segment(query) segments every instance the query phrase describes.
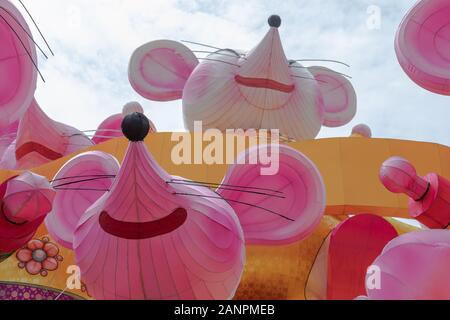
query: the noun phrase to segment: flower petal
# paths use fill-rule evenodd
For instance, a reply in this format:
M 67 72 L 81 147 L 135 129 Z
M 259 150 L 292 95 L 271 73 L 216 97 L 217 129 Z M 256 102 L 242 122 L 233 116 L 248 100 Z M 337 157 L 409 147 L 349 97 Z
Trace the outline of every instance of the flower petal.
M 26 247 L 32 251 L 34 250 L 43 248 L 44 244 L 45 243 L 40 240 L 36 239 L 29 241 Z
M 32 275 L 38 275 L 42 268 L 42 264 L 33 260 L 31 260 L 26 264 L 26 268 L 27 272 L 31 274 Z
M 47 256 L 51 257 L 55 257 L 59 252 L 59 249 L 55 244 L 48 242 L 44 245 L 44 251 L 46 252 Z
M 58 268 L 58 264 L 57 260 L 51 257 L 49 257 L 44 261 L 42 265 L 44 269 L 46 269 L 50 271 L 53 271 L 57 269 Z
M 19 250 L 16 254 L 16 258 L 21 262 L 25 262 L 23 263 L 30 261 L 32 258 L 32 251 L 26 248 Z

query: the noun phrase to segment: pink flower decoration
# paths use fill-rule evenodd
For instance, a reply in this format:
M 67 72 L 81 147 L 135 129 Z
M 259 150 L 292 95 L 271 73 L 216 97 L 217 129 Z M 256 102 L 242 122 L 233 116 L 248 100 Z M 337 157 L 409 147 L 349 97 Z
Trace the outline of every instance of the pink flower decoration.
M 48 275 L 48 271 L 53 271 L 57 269 L 59 262 L 64 259 L 59 255 L 59 248 L 54 244 L 50 242 L 48 238 L 44 237 L 42 240 L 36 239 L 29 241 L 27 245 L 17 252 L 16 256 L 19 261 L 18 268 L 25 268 L 28 273 L 32 275 L 36 275 L 39 274 L 44 277 Z

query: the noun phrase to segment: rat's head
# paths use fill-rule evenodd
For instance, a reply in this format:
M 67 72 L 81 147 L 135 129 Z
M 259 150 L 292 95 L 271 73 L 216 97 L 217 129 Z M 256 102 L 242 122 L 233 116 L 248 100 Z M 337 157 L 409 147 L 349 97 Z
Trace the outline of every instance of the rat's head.
M 187 128 L 192 130 L 194 121 L 202 120 L 205 127 L 224 130 L 231 128 L 280 129 L 281 133 L 296 139 L 314 138 L 318 133 L 322 125 L 333 127 L 344 125 L 352 119 L 356 111 L 356 97 L 353 87 L 344 75 L 322 67 L 305 67 L 296 61 L 288 59 L 285 54 L 278 30 L 282 22 L 279 16 L 273 15 L 268 20 L 269 30 L 260 43 L 248 53 L 231 49 L 219 49 L 204 58 L 197 58 L 191 50 L 181 43 L 167 40 L 153 41 L 137 49 L 131 58 L 129 72 L 129 79 L 135 90 L 144 97 L 156 101 L 168 101 L 182 98 L 185 123 Z
M 245 261 L 245 244 L 266 245 L 287 245 L 304 239 L 313 232 L 321 219 L 325 208 L 325 188 L 319 172 L 312 162 L 299 152 L 284 145 L 269 150 L 278 153 L 279 171 L 274 175 L 261 175 L 265 164 L 260 163 L 230 166 L 221 184 L 189 180 L 169 174 L 154 158 L 143 141 L 149 132 L 149 122 L 143 114 L 133 113 L 126 116 L 122 123 L 123 135 L 130 140 L 122 165 L 111 155 L 96 151 L 79 154 L 64 165 L 52 181 L 52 186 L 57 191 L 52 212 L 45 221 L 49 232 L 59 243 L 74 250 L 77 264 L 80 268 L 82 279 L 96 299 L 231 299 L 239 284 Z M 267 146 L 255 146 L 240 156 L 236 163 L 242 163 L 241 159 L 261 159 L 267 151 Z M 116 266 L 124 267 L 124 276 L 116 277 Z
M 37 69 L 35 66 L 37 62 L 36 48 L 31 35 L 31 32 L 24 18 L 14 5 L 10 1 L 4 0 L 0 0 L 0 107 L 0 111 L 2 115 L 0 119 L 0 129 L 7 127 L 18 120 L 32 102 L 36 88 L 37 76 Z

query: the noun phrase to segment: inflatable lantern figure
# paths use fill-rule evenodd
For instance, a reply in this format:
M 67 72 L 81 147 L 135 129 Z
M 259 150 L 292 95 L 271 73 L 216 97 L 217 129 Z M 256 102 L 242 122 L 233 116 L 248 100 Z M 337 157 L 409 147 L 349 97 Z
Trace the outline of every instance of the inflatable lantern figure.
M 397 33 L 395 47 L 398 59 L 403 69 L 410 78 L 420 86 L 432 92 L 444 95 L 450 95 L 450 9 L 448 0 L 421 0 L 413 7 L 404 19 Z
M 200 63 L 192 51 L 181 43 L 167 40 L 152 41 L 137 49 L 131 57 L 129 69 L 129 79 L 134 89 L 145 98 L 157 101 L 168 101 L 182 98 L 185 125 L 188 130 L 193 131 L 195 121 L 202 121 L 205 128 L 216 128 L 224 131 L 231 128 L 254 129 L 279 129 L 282 135 L 298 140 L 315 138 L 323 125 L 330 127 L 336 127 L 344 125 L 351 121 L 356 112 L 356 95 L 351 84 L 344 75 L 323 67 L 305 67 L 295 61 L 286 58 L 278 31 L 282 20 L 277 16 L 270 16 L 269 21 L 270 29 L 264 38 L 253 50 L 248 53 L 230 49 L 222 49 L 212 53 Z
M 320 222 L 325 206 L 325 194 L 322 179 L 314 165 L 304 156 L 291 148 L 279 146 L 279 173 L 272 176 L 260 175 L 261 166 L 257 164 L 231 166 L 223 183 L 213 192 L 210 184 L 186 180 L 171 176 L 160 167 L 147 150 L 143 141 L 151 127 L 144 114 L 134 113 L 125 117 L 122 124 L 123 133 L 131 141 L 120 169 L 113 156 L 98 152 L 91 152 L 79 155 L 64 165 L 55 177 L 53 185 L 57 192 L 52 213 L 46 218 L 46 225 L 52 237 L 65 246 L 74 250 L 77 264 L 81 269 L 81 276 L 89 291 L 97 299 L 228 299 L 233 297 L 240 281 L 245 261 L 245 243 L 264 244 L 287 244 L 301 240 L 310 234 Z M 263 147 L 258 147 L 248 151 L 244 156 L 251 157 Z M 270 185 L 273 189 L 263 188 Z
M 381 255 L 374 260 L 373 265 L 378 267 L 381 272 L 379 280 L 379 287 L 367 288 L 368 298 L 374 300 L 448 300 L 450 297 L 450 278 L 445 276 L 450 268 L 450 231 L 446 230 L 429 230 L 425 231 L 415 232 L 405 234 L 391 241 L 384 249 Z
M 415 169 L 406 159 L 399 157 L 393 157 L 384 162 L 380 170 L 380 178 L 385 187 L 391 192 L 407 194 L 409 198 L 409 211 L 411 216 L 426 226 L 433 229 L 446 229 L 450 224 L 450 181 L 434 173 L 431 173 L 422 178 L 418 176 Z
M 0 114 L 0 169 L 30 169 L 72 153 L 94 144 L 83 133 L 69 126 L 52 120 L 43 112 L 34 98 L 36 87 L 38 69 L 37 65 L 36 46 L 28 26 L 23 17 L 10 1 L 0 0 Z
M 42 223 L 46 215 L 51 211 L 53 199 L 55 195 L 55 191 L 51 188 L 47 179 L 43 177 L 26 171 L 25 173 L 10 179 L 0 185 L 0 260 L 26 244 L 33 236 L 38 228 Z
M 142 106 L 137 102 L 128 102 L 123 108 L 122 113 L 113 115 L 109 117 L 100 124 L 92 140 L 94 143 L 98 144 L 109 140 L 118 137 L 123 137 L 121 126 L 123 120 L 126 115 L 130 114 L 135 112 L 144 113 Z M 149 119 L 150 127 L 150 132 L 158 132 L 155 126 Z

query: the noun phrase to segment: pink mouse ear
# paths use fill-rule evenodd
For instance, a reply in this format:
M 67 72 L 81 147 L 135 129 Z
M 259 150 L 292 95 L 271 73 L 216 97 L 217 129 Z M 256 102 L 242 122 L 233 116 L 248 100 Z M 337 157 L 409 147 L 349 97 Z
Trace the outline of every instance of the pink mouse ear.
M 139 94 L 148 99 L 156 101 L 170 101 L 180 99 L 185 85 L 195 67 L 198 65 L 198 60 L 190 49 L 178 42 L 167 40 L 156 40 L 148 43 L 138 48 L 132 55 L 129 66 L 129 79 L 132 86 Z
M 2 0 L 0 3 L 0 102 L 0 131 L 17 121 L 22 115 L 31 103 L 35 93 L 37 78 L 37 71 L 35 64 L 37 65 L 37 60 L 35 46 L 31 38 L 31 32 L 22 15 L 11 2 Z
M 271 165 L 278 166 L 278 172 L 274 175 L 263 175 L 262 169 L 266 166 L 259 164 L 232 165 L 217 191 L 233 208 L 238 216 L 244 231 L 246 243 L 260 245 L 280 245 L 287 244 L 304 239 L 313 231 L 321 219 L 325 208 L 325 188 L 320 173 L 313 163 L 305 156 L 299 152 L 287 146 L 272 146 L 272 156 L 278 151 L 278 157 L 273 157 Z M 244 154 L 239 159 L 256 159 L 266 152 L 268 146 L 260 146 L 249 150 Z
M 448 0 L 421 0 L 415 5 L 404 18 L 398 30 L 395 41 L 395 48 L 398 60 L 401 66 L 408 76 L 417 84 L 423 88 L 432 92 L 444 95 L 450 95 L 450 70 L 449 66 L 450 56 L 450 8 Z
M 357 103 L 357 99 L 355 91 L 351 83 L 345 76 L 330 69 L 323 67 L 314 66 L 308 68 L 317 81 L 322 98 L 322 103 L 324 114 L 324 120 L 323 124 L 328 127 L 337 127 L 342 126 L 350 122 L 356 114 Z
M 50 234 L 58 243 L 72 250 L 73 234 L 83 213 L 103 195 L 110 188 L 119 169 L 119 162 L 111 155 L 97 151 L 93 151 L 80 154 L 73 158 L 64 165 L 56 175 L 51 184 L 56 191 L 52 212 L 46 218 L 45 223 Z

